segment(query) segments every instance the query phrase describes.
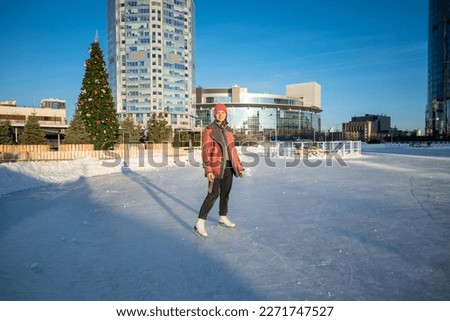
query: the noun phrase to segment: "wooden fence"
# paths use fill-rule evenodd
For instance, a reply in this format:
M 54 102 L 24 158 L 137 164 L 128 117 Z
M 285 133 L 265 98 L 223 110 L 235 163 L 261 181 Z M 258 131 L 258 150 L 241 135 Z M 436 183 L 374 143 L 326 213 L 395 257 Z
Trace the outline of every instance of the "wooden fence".
M 71 151 L 94 151 L 94 145 L 92 144 L 62 144 L 58 147 L 58 151 L 64 152 Z
M 165 156 L 182 156 L 188 152 L 183 148 L 175 148 L 170 144 L 117 144 L 113 150 L 94 150 L 93 144 L 61 144 L 57 151 L 51 150 L 48 145 L 0 145 L 0 162 L 23 161 L 52 161 L 80 159 L 89 157 L 99 159 L 109 159 L 143 157 L 149 153 L 160 153 Z

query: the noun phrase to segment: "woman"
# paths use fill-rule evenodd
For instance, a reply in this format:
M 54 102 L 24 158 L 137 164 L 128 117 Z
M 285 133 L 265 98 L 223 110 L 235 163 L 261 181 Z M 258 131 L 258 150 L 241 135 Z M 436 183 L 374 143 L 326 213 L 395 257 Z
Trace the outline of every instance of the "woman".
M 206 128 L 203 136 L 202 145 L 202 157 L 205 174 L 208 180 L 208 192 L 199 211 L 198 220 L 194 227 L 194 232 L 204 239 L 208 235 L 205 228 L 205 223 L 208 215 L 218 197 L 220 196 L 219 211 L 219 226 L 231 229 L 235 229 L 235 224 L 228 219 L 228 202 L 233 180 L 233 175 L 241 177 L 244 170 L 236 150 L 233 133 L 227 125 L 227 110 L 225 105 L 220 103 L 215 106 L 214 113 L 215 121 Z

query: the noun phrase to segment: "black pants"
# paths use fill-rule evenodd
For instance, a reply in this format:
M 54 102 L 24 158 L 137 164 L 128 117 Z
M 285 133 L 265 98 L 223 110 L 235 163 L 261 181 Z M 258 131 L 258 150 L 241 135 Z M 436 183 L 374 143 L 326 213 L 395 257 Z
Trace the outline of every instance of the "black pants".
M 227 167 L 224 172 L 223 178 L 215 178 L 213 182 L 208 182 L 212 185 L 212 189 L 209 185 L 208 193 L 204 200 L 199 212 L 198 218 L 206 220 L 209 213 L 218 197 L 220 196 L 219 211 L 219 215 L 228 215 L 228 202 L 233 180 L 233 171 L 227 163 Z

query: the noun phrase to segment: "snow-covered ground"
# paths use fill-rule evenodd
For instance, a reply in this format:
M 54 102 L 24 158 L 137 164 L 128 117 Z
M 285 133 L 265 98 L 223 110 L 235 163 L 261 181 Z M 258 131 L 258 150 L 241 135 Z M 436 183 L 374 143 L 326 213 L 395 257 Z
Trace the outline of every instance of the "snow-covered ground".
M 192 228 L 206 192 L 206 182 L 196 154 L 178 159 L 152 159 L 153 166 L 147 161 L 131 160 L 128 167 L 92 159 L 61 162 L 43 162 L 0 164 L 0 300 L 165 300 L 283 300 L 450 300 L 450 148 L 387 148 L 379 146 L 364 146 L 362 156 L 340 162 L 312 159 L 307 162 L 284 159 L 244 156 L 247 166 L 243 179 L 235 179 L 230 202 L 230 217 L 238 225 L 234 232 L 217 227 L 217 204 L 207 221 L 208 237 L 205 241 L 193 235 Z

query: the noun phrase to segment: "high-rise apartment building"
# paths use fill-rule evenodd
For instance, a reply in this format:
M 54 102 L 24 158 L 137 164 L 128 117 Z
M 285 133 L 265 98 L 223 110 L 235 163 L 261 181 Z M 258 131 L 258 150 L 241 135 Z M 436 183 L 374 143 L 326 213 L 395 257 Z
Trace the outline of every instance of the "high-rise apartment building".
M 107 0 L 108 65 L 109 80 L 117 110 L 119 120 L 132 116 L 136 124 L 146 124 L 152 114 L 163 114 L 170 125 L 174 128 L 190 128 L 193 122 L 193 117 L 191 94 L 194 87 L 195 67 L 194 30 L 195 26 L 195 5 L 193 0 Z
M 450 109 L 450 40 L 449 36 L 450 26 L 450 0 L 429 0 L 429 16 L 428 39 L 428 92 L 425 121 L 426 135 L 438 138 L 444 137 L 448 137 L 450 133 L 449 127 Z

